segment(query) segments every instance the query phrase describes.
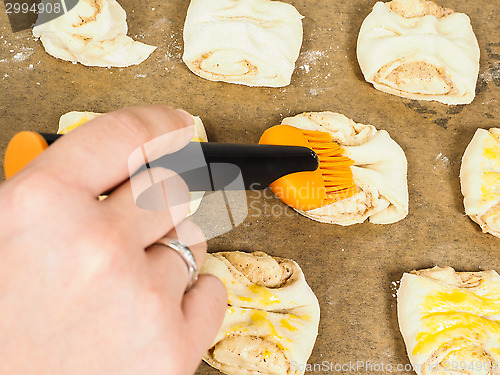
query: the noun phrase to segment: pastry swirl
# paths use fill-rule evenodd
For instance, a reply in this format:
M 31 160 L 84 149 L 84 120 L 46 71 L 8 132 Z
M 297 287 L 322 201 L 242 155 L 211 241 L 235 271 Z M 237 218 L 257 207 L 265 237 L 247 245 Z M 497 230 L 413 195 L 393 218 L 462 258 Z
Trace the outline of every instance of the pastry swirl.
M 479 47 L 471 26 L 468 16 L 462 13 L 457 13 L 450 9 L 440 7 L 432 1 L 424 0 L 394 0 L 388 3 L 378 2 L 363 23 L 358 37 L 357 52 L 358 60 L 366 81 L 372 83 L 376 89 L 402 97 L 420 100 L 434 100 L 447 104 L 466 104 L 472 102 L 475 95 L 475 87 L 479 69 Z
M 492 128 L 488 130 L 482 129 L 478 129 L 463 155 L 460 176 L 462 192 L 464 196 L 464 203 L 466 214 L 475 222 L 479 225 L 484 233 L 489 233 L 500 238 L 500 128 Z
M 192 72 L 205 79 L 254 86 L 264 86 L 277 87 L 289 85 L 302 42 L 302 17 L 292 5 L 280 2 L 267 0 L 191 0 L 184 27 L 184 49 L 183 60 Z
M 46 23 L 42 14 L 33 30 L 33 35 L 40 38 L 44 47 L 49 54 L 57 58 L 89 66 L 110 67 L 125 67 L 140 64 L 157 48 L 134 40 L 126 35 L 128 31 L 128 26 L 126 20 L 126 13 L 116 0 L 80 0 L 76 6 L 67 13 Z
M 451 267 L 442 268 L 437 267 L 404 274 L 398 294 L 398 318 L 401 332 L 405 342 L 410 360 L 417 374 L 428 375 L 450 374 L 471 375 L 499 375 L 500 371 L 498 367 L 500 351 L 500 277 L 495 271 L 473 272 L 456 272 Z
M 281 123 L 303 129 L 328 132 L 331 136 L 333 141 L 340 145 L 348 157 L 356 163 L 352 167 L 355 184 L 358 192 L 352 196 L 313 210 L 303 211 L 297 211 L 302 215 L 321 222 L 343 225 L 350 225 L 363 222 L 368 219 L 373 223 L 380 224 L 390 224 L 403 219 L 408 213 L 407 161 L 404 153 L 400 146 L 383 130 L 377 130 L 374 126 L 357 123 L 343 115 L 331 112 L 311 112 L 284 119 Z
M 314 294 L 306 282 L 299 266 L 293 261 L 280 258 L 274 258 L 262 252 L 257 252 L 250 254 L 239 252 L 225 252 L 208 255 L 201 272 L 212 274 L 220 278 L 227 288 L 229 297 L 229 304 L 223 324 L 212 346 L 203 359 L 212 366 L 227 374 L 234 375 L 298 375 L 303 373 L 298 368 L 297 364 L 306 364 L 313 348 L 318 331 L 319 317 L 319 304 Z

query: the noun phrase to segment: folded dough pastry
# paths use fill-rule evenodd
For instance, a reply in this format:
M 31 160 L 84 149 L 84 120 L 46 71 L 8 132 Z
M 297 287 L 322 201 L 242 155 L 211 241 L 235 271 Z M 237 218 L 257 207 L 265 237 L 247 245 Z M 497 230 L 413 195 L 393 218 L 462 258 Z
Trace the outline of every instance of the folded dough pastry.
M 353 196 L 313 210 L 298 212 L 310 218 L 321 222 L 344 225 L 349 225 L 364 222 L 368 217 L 371 223 L 382 224 L 390 224 L 405 218 L 408 212 L 407 161 L 404 153 L 400 146 L 383 130 L 378 131 L 374 126 L 359 124 L 341 114 L 329 112 L 311 112 L 284 119 L 281 123 L 303 129 L 321 131 L 330 133 L 332 140 L 342 146 L 346 155 L 356 163 L 352 168 L 354 179 L 358 192 Z
M 317 336 L 320 314 L 319 305 L 316 297 L 306 282 L 300 267 L 293 261 L 280 258 L 274 258 L 262 252 L 256 252 L 251 254 L 239 252 L 222 252 L 208 255 L 201 272 L 216 275 L 228 288 L 229 304 L 222 327 L 216 337 L 213 345 L 203 359 L 210 365 L 229 375 L 295 375 L 304 374 L 299 369 L 304 368 L 311 353 Z
M 399 326 L 406 345 L 408 355 L 416 373 L 420 375 L 459 375 L 488 375 L 500 374 L 498 366 L 500 358 L 500 277 L 495 271 L 473 272 L 456 272 L 451 267 L 441 268 L 434 268 L 403 274 L 397 300 Z
M 188 10 L 184 28 L 184 49 L 183 60 L 192 72 L 208 80 L 229 82 L 251 86 L 262 86 L 281 87 L 289 84 L 302 43 L 302 17 L 292 5 L 276 1 L 264 0 L 192 0 Z
M 62 115 L 59 122 L 58 134 L 66 134 L 90 120 L 102 115 L 101 113 L 87 112 L 80 112 L 74 111 Z M 192 141 L 208 142 L 208 140 L 204 126 L 200 117 L 193 116 L 195 129 L 195 135 Z M 205 192 L 191 192 L 190 210 L 188 216 L 194 214 L 198 209 L 204 196 Z
M 97 117 L 102 115 L 101 113 L 72 111 L 65 114 L 60 117 L 59 124 L 59 128 L 56 134 L 66 134 L 87 122 Z
M 376 89 L 402 97 L 420 100 L 434 100 L 447 104 L 466 104 L 472 102 L 475 95 L 475 87 L 479 70 L 479 47 L 467 15 L 443 8 L 428 0 L 394 0 L 387 3 L 377 2 L 372 11 L 364 21 L 358 37 L 357 52 L 358 60 L 366 81 L 372 83 Z
M 472 220 L 479 224 L 484 232 L 490 233 L 500 238 L 500 128 L 492 128 L 488 130 L 478 129 L 463 156 L 460 176 L 462 192 L 464 196 L 464 204 L 466 213 L 470 216 Z
M 128 31 L 125 11 L 116 0 L 79 0 L 78 4 L 67 13 L 48 22 L 44 22 L 42 14 L 33 30 L 33 35 L 40 38 L 47 52 L 56 58 L 79 63 L 89 66 L 110 67 L 125 67 L 140 64 L 157 48 L 134 40 L 126 35 Z

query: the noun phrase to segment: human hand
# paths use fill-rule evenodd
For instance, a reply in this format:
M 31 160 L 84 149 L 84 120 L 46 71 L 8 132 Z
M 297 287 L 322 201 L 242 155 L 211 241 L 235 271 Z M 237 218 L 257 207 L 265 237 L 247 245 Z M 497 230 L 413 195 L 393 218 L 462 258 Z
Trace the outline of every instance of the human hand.
M 160 169 L 150 171 L 157 181 L 168 178 L 168 183 L 161 183 L 168 199 L 169 209 L 157 211 L 142 210 L 135 204 L 133 186 L 129 179 L 129 156 L 146 142 L 166 134 L 175 133 L 167 142 L 153 143 L 151 153 L 173 152 L 183 147 L 193 136 L 192 118 L 187 113 L 160 106 L 127 109 L 101 116 L 60 139 L 18 174 L 0 186 L 0 240 L 1 244 L 0 283 L 0 375 L 80 374 L 105 375 L 176 375 L 193 374 L 202 356 L 210 346 L 222 322 L 227 304 L 227 296 L 223 284 L 213 276 L 203 275 L 189 292 L 184 294 L 188 279 L 187 267 L 180 256 L 164 246 L 152 245 L 161 238 L 179 239 L 190 247 L 200 268 L 206 251 L 206 243 L 200 228 L 185 219 L 188 211 L 189 193 L 183 180 L 171 171 Z M 144 173 L 134 178 L 136 187 L 149 184 L 148 174 Z M 104 201 L 97 201 L 98 195 L 111 190 L 111 195 Z

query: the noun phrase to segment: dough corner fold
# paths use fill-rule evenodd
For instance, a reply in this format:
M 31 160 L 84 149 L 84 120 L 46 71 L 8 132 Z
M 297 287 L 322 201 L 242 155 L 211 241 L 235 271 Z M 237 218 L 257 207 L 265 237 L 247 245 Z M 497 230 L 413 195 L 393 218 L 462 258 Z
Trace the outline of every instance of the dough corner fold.
M 302 20 L 303 16 L 291 5 L 283 2 L 267 0 L 191 0 L 186 17 L 183 36 L 184 40 L 183 61 L 193 73 L 208 80 L 255 86 L 282 87 L 290 84 L 296 61 L 299 55 L 303 37 Z
M 363 22 L 358 36 L 357 49 L 358 61 L 366 81 L 372 84 L 378 90 L 402 97 L 419 100 L 434 100 L 448 105 L 467 104 L 473 101 L 475 94 L 475 88 L 479 70 L 479 60 L 480 50 L 468 16 L 440 6 L 430 0 L 394 0 L 390 2 L 377 2 L 372 11 Z
M 397 296 L 398 322 L 406 347 L 409 358 L 415 372 L 420 375 L 428 375 L 433 374 L 490 375 L 499 374 L 498 366 L 500 358 L 500 277 L 496 271 L 468 272 L 458 272 L 450 267 L 436 267 L 403 274 Z
M 215 275 L 224 283 L 228 291 L 229 303 L 223 324 L 204 360 L 213 367 L 229 375 L 301 375 L 312 352 L 318 332 L 320 313 L 318 300 L 306 282 L 302 271 L 295 261 L 270 256 L 262 252 L 248 253 L 234 251 L 208 254 L 201 272 Z

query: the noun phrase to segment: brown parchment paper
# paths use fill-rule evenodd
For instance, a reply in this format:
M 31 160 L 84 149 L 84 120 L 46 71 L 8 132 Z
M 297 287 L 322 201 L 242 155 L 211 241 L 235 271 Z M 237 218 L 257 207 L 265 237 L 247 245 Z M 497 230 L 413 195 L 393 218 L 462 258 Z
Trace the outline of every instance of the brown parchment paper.
M 248 193 L 249 216 L 240 226 L 228 233 L 209 241 L 209 251 L 236 250 L 251 251 L 262 250 L 271 254 L 296 260 L 301 266 L 321 305 L 320 332 L 309 363 L 327 365 L 316 369 L 315 373 L 413 373 L 396 369 L 397 364 L 409 364 L 398 327 L 396 313 L 395 282 L 407 271 L 439 265 L 464 270 L 500 269 L 500 239 L 481 233 L 479 227 L 464 214 L 458 176 L 462 154 L 477 128 L 500 127 L 500 71 L 500 16 L 498 0 L 447 0 L 438 3 L 469 15 L 481 49 L 480 73 L 475 101 L 467 106 L 448 106 L 433 102 L 413 101 L 382 93 L 364 81 L 355 54 L 357 35 L 362 22 L 374 4 L 374 0 L 289 0 L 304 16 L 304 42 L 291 85 L 285 88 L 257 88 L 206 81 L 192 74 L 182 62 L 182 29 L 188 2 L 179 0 L 119 0 L 128 14 L 129 34 L 136 39 L 160 47 L 142 65 L 123 69 L 90 68 L 57 60 L 45 53 L 41 43 L 33 39 L 30 30 L 12 34 L 3 3 L 0 1 L 0 146 L 2 157 L 8 140 L 17 132 L 24 130 L 56 132 L 60 115 L 72 110 L 106 112 L 127 106 L 160 103 L 182 108 L 203 118 L 211 142 L 257 142 L 264 129 L 281 122 L 282 118 L 306 111 L 332 111 L 342 113 L 356 121 L 387 130 L 405 151 L 409 165 L 410 213 L 406 219 L 393 225 L 379 226 L 368 223 L 346 227 L 317 223 L 293 212 L 270 194 Z M 200 215 L 217 226 L 217 219 L 204 202 Z M 197 374 L 219 374 L 215 370 L 202 363 Z

